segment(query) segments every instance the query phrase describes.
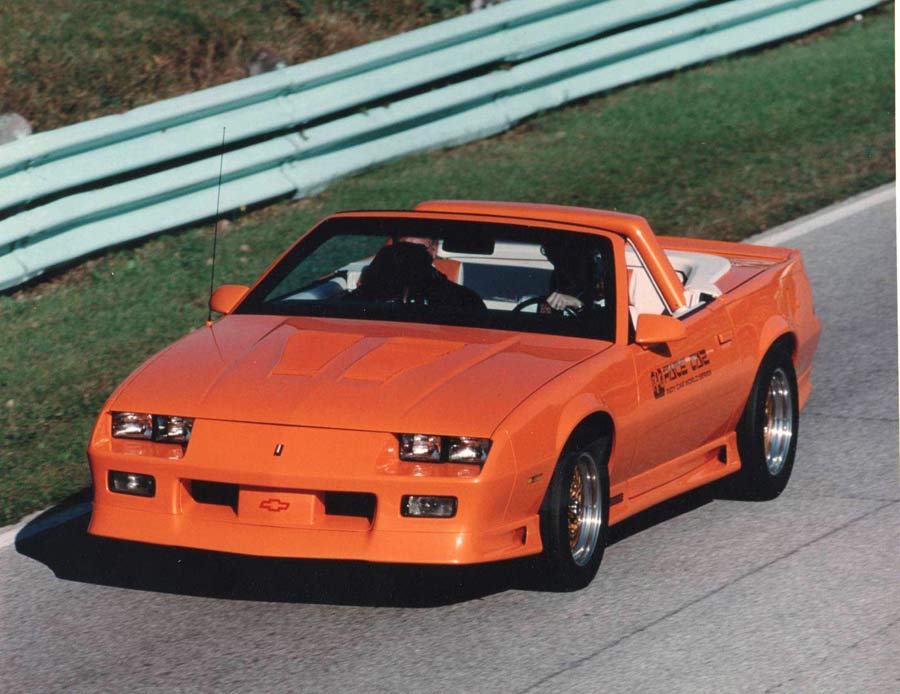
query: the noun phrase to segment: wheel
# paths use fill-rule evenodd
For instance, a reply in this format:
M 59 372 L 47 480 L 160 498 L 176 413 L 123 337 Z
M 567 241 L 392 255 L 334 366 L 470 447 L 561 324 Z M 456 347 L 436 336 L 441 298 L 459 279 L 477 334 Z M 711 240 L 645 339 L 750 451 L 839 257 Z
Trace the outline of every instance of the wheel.
M 540 516 L 541 537 L 544 549 L 540 564 L 542 585 L 552 590 L 577 590 L 589 584 L 598 570 L 607 541 L 609 504 L 609 485 L 606 460 L 608 439 L 600 439 L 587 446 L 563 452 L 557 464 L 542 505 Z
M 798 435 L 799 411 L 796 377 L 790 353 L 776 345 L 763 359 L 737 430 L 741 469 L 735 476 L 733 489 L 740 498 L 763 500 L 775 498 L 784 490 L 792 471 Z

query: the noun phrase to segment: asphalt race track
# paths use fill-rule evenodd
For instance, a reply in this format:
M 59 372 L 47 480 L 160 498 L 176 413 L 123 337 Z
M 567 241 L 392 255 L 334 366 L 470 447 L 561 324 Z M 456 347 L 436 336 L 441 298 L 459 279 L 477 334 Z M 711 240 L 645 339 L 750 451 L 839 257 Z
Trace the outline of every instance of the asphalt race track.
M 794 475 L 784 495 L 769 503 L 737 502 L 703 489 L 617 526 L 598 578 L 586 590 L 571 594 L 542 593 L 530 587 L 522 564 L 451 570 L 256 559 L 105 541 L 86 536 L 85 499 L 74 499 L 22 527 L 0 532 L 0 692 L 288 691 L 501 692 L 900 692 L 900 486 L 898 482 L 898 407 L 895 201 L 891 185 L 776 232 L 786 245 L 803 249 L 824 331 L 815 365 L 813 397 L 803 416 Z

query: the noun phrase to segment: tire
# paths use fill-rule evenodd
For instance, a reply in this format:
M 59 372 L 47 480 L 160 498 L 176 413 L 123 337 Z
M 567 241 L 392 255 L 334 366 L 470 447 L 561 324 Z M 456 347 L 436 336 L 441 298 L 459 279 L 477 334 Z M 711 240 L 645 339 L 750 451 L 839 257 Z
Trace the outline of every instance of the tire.
M 792 471 L 798 436 L 799 410 L 796 377 L 790 353 L 782 347 L 775 346 L 765 356 L 760 366 L 749 398 L 737 429 L 738 450 L 741 460 L 741 470 L 734 476 L 733 493 L 739 498 L 754 500 L 766 500 L 775 498 L 785 489 Z
M 539 563 L 540 583 L 546 589 L 562 591 L 578 590 L 588 585 L 598 572 L 608 537 L 609 487 L 607 466 L 608 439 L 603 438 L 583 447 L 574 447 L 563 452 L 554 471 L 540 511 L 541 538 L 544 549 Z

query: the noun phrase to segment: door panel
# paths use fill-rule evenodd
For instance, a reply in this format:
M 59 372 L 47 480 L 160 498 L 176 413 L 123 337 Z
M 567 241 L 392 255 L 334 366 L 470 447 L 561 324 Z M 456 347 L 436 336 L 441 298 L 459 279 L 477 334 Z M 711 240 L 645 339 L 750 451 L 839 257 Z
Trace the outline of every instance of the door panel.
M 633 355 L 638 382 L 639 412 L 638 434 L 631 474 L 638 475 L 685 454 L 726 433 L 727 420 L 736 407 L 740 393 L 736 387 L 739 368 L 737 350 L 734 345 L 732 324 L 727 312 L 713 303 L 683 320 L 688 335 L 684 340 L 648 348 L 634 344 L 630 346 Z M 637 488 L 629 490 L 633 496 L 648 489 Z

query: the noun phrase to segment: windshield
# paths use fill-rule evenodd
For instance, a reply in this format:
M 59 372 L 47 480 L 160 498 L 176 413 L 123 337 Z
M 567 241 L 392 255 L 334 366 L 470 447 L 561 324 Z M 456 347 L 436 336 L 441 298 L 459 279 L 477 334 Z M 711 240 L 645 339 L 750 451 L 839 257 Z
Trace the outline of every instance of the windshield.
M 498 223 L 404 217 L 338 217 L 324 221 L 289 252 L 245 299 L 235 313 L 317 316 L 452 325 L 586 337 L 614 340 L 615 306 L 612 246 L 608 239 L 598 235 Z

